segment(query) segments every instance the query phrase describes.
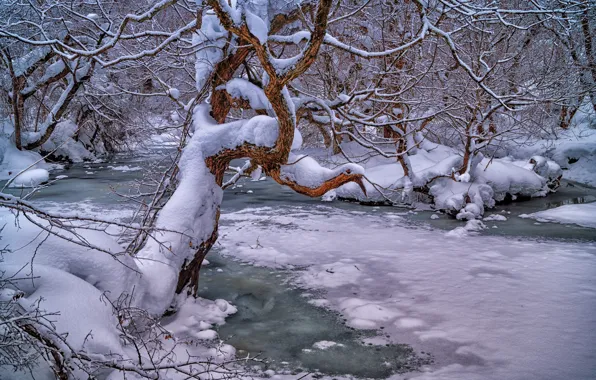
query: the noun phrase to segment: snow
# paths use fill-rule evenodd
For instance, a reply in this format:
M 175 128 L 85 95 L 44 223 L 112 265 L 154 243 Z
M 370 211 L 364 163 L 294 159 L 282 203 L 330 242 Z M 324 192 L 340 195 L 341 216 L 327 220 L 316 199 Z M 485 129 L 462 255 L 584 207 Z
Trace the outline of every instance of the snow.
M 40 264 L 34 266 L 34 274 L 37 278 L 33 282 L 29 279 L 15 280 L 12 286 L 26 294 L 18 303 L 26 310 L 33 310 L 40 301 L 39 308 L 51 312 L 61 311 L 59 315 L 51 317 L 58 333 L 63 334 L 68 333 L 68 342 L 76 350 L 84 349 L 94 353 L 112 353 L 117 354 L 122 352 L 119 340 L 119 334 L 116 328 L 118 324 L 116 317 L 113 313 L 111 305 L 103 300 L 101 291 L 78 277 L 58 269 Z M 16 265 L 2 265 L 7 277 L 22 272 L 22 266 Z M 92 330 L 93 334 L 89 335 Z
M 432 182 L 430 189 L 429 194 L 433 196 L 435 205 L 438 209 L 445 210 L 456 214 L 457 219 L 465 220 L 474 219 L 484 214 L 485 207 L 488 208 L 494 207 L 495 203 L 493 197 L 494 193 L 491 187 L 485 184 L 456 182 L 448 178 L 439 178 Z
M 325 350 L 334 347 L 342 347 L 343 345 L 344 344 L 339 344 L 335 342 L 323 340 L 324 341 L 319 341 L 314 343 L 313 346 L 313 348 L 321 350 Z
M 224 89 L 234 98 L 238 98 L 248 100 L 251 108 L 257 110 L 261 109 L 271 111 L 272 107 L 263 90 L 247 80 L 242 78 L 233 78 L 224 85 L 218 87 L 217 89 Z
M 563 178 L 596 187 L 596 131 L 592 124 L 595 116 L 590 100 L 583 102 L 567 130 L 557 130 L 557 133 L 546 137 L 534 136 L 521 138 L 520 141 L 511 141 L 505 152 L 516 158 L 523 158 L 534 155 L 541 155 L 555 162 L 562 169 Z
M 291 150 L 297 150 L 301 148 L 303 144 L 303 140 L 301 132 L 297 129 L 295 129 L 294 132 L 294 136 L 291 148 Z
M 593 274 L 596 270 L 596 243 L 542 242 L 467 234 L 464 240 L 443 237 L 440 231 L 408 226 L 390 211 L 368 216 L 321 206 L 307 211 L 292 207 L 252 209 L 222 215 L 221 239 L 222 253 L 262 266 L 279 267 L 290 265 L 308 266 L 303 270 L 295 272 L 294 284 L 318 295 L 311 303 L 341 312 L 351 326 L 367 329 L 383 328 L 382 334 L 388 334 L 396 341 L 413 345 L 416 350 L 432 353 L 436 363 L 420 372 L 407 374 L 410 379 L 499 379 L 541 380 L 548 379 L 591 379 L 596 371 L 595 323 L 596 291 Z M 252 249 L 256 235 L 264 249 Z M 472 221 L 479 227 L 480 221 Z
M 79 128 L 75 123 L 69 120 L 64 120 L 57 124 L 48 141 L 41 146 L 44 152 L 53 152 L 54 157 L 60 157 L 75 162 L 81 162 L 92 159 L 96 156 L 88 150 L 85 145 L 90 146 L 91 144 L 89 143 L 90 137 L 84 133 L 80 133 Z M 78 139 L 76 141 L 73 137 L 78 135 Z
M 488 166 L 488 159 L 484 159 L 480 164 L 476 172 L 478 177 L 482 178 L 493 190 L 495 200 L 500 201 L 504 199 L 506 194 L 518 195 L 531 197 L 534 196 L 542 196 L 545 190 L 546 178 L 542 177 L 530 170 L 499 160 L 494 160 Z
M 255 116 L 247 120 L 241 120 L 218 125 L 215 120 L 209 115 L 209 106 L 204 104 L 196 107 L 194 118 L 195 132 L 200 138 L 202 149 L 202 156 L 207 157 L 215 155 L 220 151 L 224 149 L 234 149 L 246 143 L 267 147 L 273 147 L 277 139 L 279 132 L 277 122 L 274 118 L 268 116 L 260 115 Z
M 463 227 L 458 227 L 444 234 L 446 237 L 459 238 L 463 238 L 468 236 L 471 231 L 472 233 L 481 231 L 487 228 L 480 220 L 474 219 L 469 219 Z
M 167 91 L 168 95 L 172 97 L 174 99 L 178 100 L 180 97 L 180 92 L 178 89 L 174 88 L 169 88 Z
M 547 195 L 551 191 L 549 185 L 560 178 L 561 169 L 556 163 L 536 155 L 525 161 L 514 161 L 510 158 L 496 159 L 488 159 L 479 154 L 470 160 L 472 164 L 464 174 L 460 175 L 456 172 L 463 164 L 462 154 L 452 148 L 424 140 L 419 143 L 415 153 L 405 157 L 410 168 L 410 176 L 404 176 L 404 171 L 391 150 L 386 150 L 387 157 L 376 155 L 354 142 L 342 144 L 342 149 L 347 156 L 356 158 L 364 168 L 366 196 L 356 183 L 347 183 L 336 190 L 337 197 L 362 201 L 405 203 L 413 203 L 417 200 L 413 195 L 414 189 L 426 186 L 436 208 L 456 215 L 458 219 L 467 220 L 481 217 L 486 209 L 493 208 L 496 202 L 504 200 L 508 194 L 514 197 L 539 197 Z M 346 161 L 342 153 L 331 158 L 327 166 L 340 164 Z
M 223 325 L 227 317 L 236 313 L 237 309 L 226 301 L 219 299 L 214 301 L 198 298 L 197 299 L 180 297 L 179 308 L 174 318 L 165 320 L 164 328 L 176 335 L 180 337 L 187 335 L 191 335 L 201 339 L 216 339 L 217 333 L 212 328 L 213 325 Z
M 14 145 L 14 143 L 4 136 L 0 135 L 0 180 L 6 180 L 11 178 L 21 171 L 31 167 L 31 169 L 49 169 L 49 166 L 43 161 L 42 156 L 38 153 L 30 151 L 19 151 Z
M 321 201 L 326 202 L 331 202 L 337 198 L 337 194 L 335 189 L 333 189 L 324 194 L 321 198 Z
M 35 187 L 49 180 L 49 172 L 44 169 L 30 169 L 15 177 L 13 181 L 10 183 L 9 187 Z
M 19 217 L 17 225 L 13 214 L 5 208 L 0 208 L 0 224 L 5 226 L 2 232 L 2 242 L 10 245 L 12 252 L 4 256 L 4 263 L 17 266 L 29 263 L 35 258 L 35 263 L 57 269 L 73 275 L 91 284 L 101 292 L 105 292 L 115 299 L 124 293 L 129 292 L 138 282 L 138 275 L 129 269 L 136 267 L 132 257 L 123 254 L 123 248 L 106 232 L 77 229 L 62 232 L 63 236 L 71 241 L 43 232 L 38 225 L 48 228 L 49 223 L 33 216 L 31 221 L 23 217 Z M 106 252 L 82 247 L 74 242 L 87 243 L 105 250 Z M 69 213 L 74 217 L 80 213 Z M 44 249 L 37 249 L 40 245 Z
M 65 237 L 71 241 L 54 236 L 40 229 L 38 224 L 49 230 L 49 223 L 31 215 L 31 222 L 21 214 L 17 222 L 13 214 L 6 208 L 0 208 L 0 222 L 4 227 L 2 234 L 2 241 L 11 251 L 3 255 L 0 270 L 3 276 L 8 277 L 18 273 L 19 280 L 13 280 L 9 286 L 24 292 L 25 296 L 18 303 L 26 310 L 40 309 L 53 314 L 49 318 L 58 334 L 64 334 L 69 345 L 75 350 L 83 350 L 94 354 L 111 355 L 124 354 L 120 339 L 120 333 L 117 329 L 118 321 L 109 301 L 115 302 L 121 294 L 130 292 L 138 282 L 138 275 L 130 269 L 134 264 L 133 259 L 119 254 L 123 249 L 105 232 L 74 229 L 62 232 Z M 82 247 L 74 243 L 75 241 L 97 245 L 109 252 L 104 252 Z M 79 378 L 85 378 L 77 368 L 74 375 Z
M 21 215 L 16 223 L 13 214 L 3 207 L 0 211 L 0 222 L 4 227 L 2 234 L 2 243 L 10 248 L 11 252 L 5 253 L 0 264 L 0 271 L 5 277 L 18 273 L 23 279 L 13 281 L 10 286 L 24 292 L 25 296 L 18 301 L 25 310 L 38 306 L 43 310 L 56 314 L 49 317 L 58 333 L 64 333 L 68 343 L 76 350 L 85 350 L 88 354 L 106 356 L 119 355 L 119 360 L 136 360 L 137 354 L 134 348 L 123 345 L 118 328 L 119 322 L 111 305 L 122 296 L 136 294 L 136 298 L 129 298 L 133 307 L 147 307 L 142 303 L 153 288 L 160 285 L 160 277 L 150 278 L 146 276 L 146 252 L 138 259 L 123 254 L 123 248 L 112 238 L 120 232 L 114 227 L 108 227 L 105 231 L 85 230 L 78 228 L 61 231 L 67 240 L 43 232 L 36 224 L 48 228 L 48 223 L 35 217 L 30 221 Z M 162 342 L 162 353 L 171 352 L 175 360 L 182 362 L 190 355 L 215 364 L 232 358 L 235 353 L 234 347 L 219 342 L 213 326 L 225 323 L 225 318 L 238 310 L 222 298 L 214 301 L 179 296 L 176 300 L 178 311 L 175 315 L 161 322 L 161 327 L 173 337 Z M 95 216 L 92 210 L 76 205 L 57 205 L 54 210 L 50 207 L 48 211 L 60 210 L 64 215 L 77 216 L 82 209 L 86 216 Z M 115 371 L 107 377 L 112 380 L 123 379 L 123 374 Z M 82 247 L 74 241 L 91 244 L 105 251 Z M 172 370 L 160 371 L 160 377 L 169 378 L 174 375 Z M 188 180 L 188 168 L 182 167 L 186 177 L 181 183 L 186 187 Z M 121 217 L 129 216 L 130 212 L 115 212 L 109 214 Z M 170 305 L 165 303 L 153 308 L 159 316 L 164 311 L 156 308 Z M 76 369 L 74 378 L 87 378 Z M 24 277 L 30 272 L 34 280 Z M 169 272 L 163 271 L 159 274 L 166 277 Z M 163 215 L 168 216 L 169 207 Z M 97 210 L 103 215 L 106 210 Z M 170 293 L 168 300 L 172 301 Z
M 135 167 L 131 167 L 127 165 L 122 165 L 120 166 L 109 166 L 107 167 L 112 169 L 112 170 L 124 172 L 129 172 L 142 170 L 142 167 L 137 166 Z
M 222 147 L 209 145 L 220 141 L 212 134 L 204 133 L 204 128 L 209 129 L 208 125 L 195 125 L 195 133 L 186 146 L 179 162 L 179 181 L 176 190 L 160 212 L 156 222 L 156 228 L 169 230 L 156 233 L 156 239 L 150 239 L 136 257 L 140 260 L 139 268 L 149 283 L 144 287 L 146 291 L 141 304 L 151 313 L 160 315 L 168 308 L 172 301 L 178 277 L 178 272 L 185 260 L 192 259 L 195 251 L 192 247 L 197 247 L 211 235 L 222 198 L 223 192 L 206 166 L 204 160 L 207 154 L 202 147 L 215 148 L 214 153 Z M 224 128 L 225 136 L 232 138 L 232 143 L 236 142 L 233 132 Z M 195 124 L 204 120 L 195 118 Z
M 263 45 L 267 42 L 268 27 L 264 20 L 258 16 L 247 10 L 245 13 L 246 23 L 250 32 L 258 39 L 260 44 Z
M 364 174 L 364 170 L 360 165 L 354 164 L 348 164 L 342 165 L 334 169 L 329 169 L 322 166 L 313 158 L 303 155 L 290 154 L 287 165 L 283 165 L 281 169 L 281 178 L 287 180 L 312 188 L 316 188 L 326 181 L 337 176 L 342 173 L 347 174 Z
M 492 214 L 488 216 L 483 218 L 483 221 L 505 221 L 508 219 L 504 216 L 499 214 Z
M 257 168 L 250 173 L 251 181 L 256 182 L 260 180 L 262 173 L 262 168 L 263 167 L 259 166 Z
M 198 47 L 196 55 L 195 70 L 196 78 L 195 76 L 197 90 L 201 91 L 206 84 L 216 64 L 224 58 L 223 54 L 223 50 L 226 44 L 226 38 L 229 34 L 220 23 L 218 17 L 213 14 L 203 14 L 201 29 L 193 35 L 193 45 Z
M 523 214 L 519 217 L 526 218 L 531 218 L 541 222 L 550 222 L 566 224 L 575 224 L 583 227 L 596 228 L 596 203 L 588 203 L 586 204 L 576 204 L 566 205 L 543 211 L 536 212 L 531 214 Z

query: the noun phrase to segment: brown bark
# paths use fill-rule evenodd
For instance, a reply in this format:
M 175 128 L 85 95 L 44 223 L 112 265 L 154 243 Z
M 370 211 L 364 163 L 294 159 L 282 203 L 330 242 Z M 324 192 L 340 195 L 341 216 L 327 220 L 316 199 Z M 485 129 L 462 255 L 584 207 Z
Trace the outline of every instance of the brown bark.
M 201 266 L 206 256 L 217 240 L 218 236 L 218 223 L 220 214 L 218 209 L 213 231 L 210 237 L 205 241 L 201 243 L 190 263 L 184 265 L 180 271 L 176 289 L 176 293 L 179 294 L 185 289 L 187 289 L 189 295 L 196 297 L 198 296 L 198 288 Z
M 398 140 L 397 145 L 398 161 L 400 164 L 404 172 L 404 176 L 410 177 L 410 174 L 409 168 L 405 160 L 403 155 L 407 155 L 407 142 L 405 138 L 406 137 L 400 137 Z
M 211 101 L 212 109 L 211 113 L 213 118 L 219 123 L 225 122 L 227 116 L 232 106 L 230 98 L 225 90 L 216 90 L 217 87 L 228 82 L 233 76 L 236 71 L 246 59 L 252 49 L 248 47 L 242 47 L 237 50 L 235 54 L 229 56 L 216 65 L 212 86 L 212 96 Z
M 299 184 L 284 178 L 281 175 L 279 166 L 275 166 L 265 171 L 274 179 L 274 180 L 280 184 L 287 186 L 298 193 L 312 197 L 319 197 L 331 190 L 350 182 L 356 182 L 362 190 L 364 194 L 366 194 L 366 190 L 362 181 L 362 174 L 352 174 L 349 169 L 344 173 L 340 173 L 339 175 L 324 182 L 319 186 L 314 188 L 305 186 Z
M 472 133 L 472 129 L 473 121 L 470 121 L 466 127 L 466 140 L 464 150 L 464 154 L 462 166 L 458 171 L 460 175 L 465 173 L 472 158 L 473 153 L 471 150 L 473 138 Z
M 50 363 L 50 368 L 58 380 L 67 380 L 70 378 L 69 371 L 61 353 L 62 352 L 61 348 L 57 346 L 54 342 L 41 334 L 39 332 L 32 324 L 21 325 L 22 330 L 35 339 L 42 343 L 46 347 L 46 351 L 49 359 L 50 355 L 54 362 L 53 366 Z
M 561 108 L 559 120 L 559 124 L 560 128 L 564 129 L 568 129 L 569 125 L 570 125 L 571 121 L 578 110 L 578 107 L 570 106 L 563 105 Z
M 24 107 L 24 102 L 21 95 L 21 92 L 26 83 L 26 78 L 23 76 L 16 76 L 12 62 L 12 58 L 8 49 L 3 49 L 2 52 L 11 76 L 12 90 L 11 104 L 14 117 L 15 141 L 16 147 L 18 150 L 22 150 L 21 132 L 22 132 L 22 119 Z
M 245 63 L 248 56 L 254 49 L 250 46 L 242 46 L 233 54 L 227 57 L 215 66 L 214 77 L 212 85 L 212 92 L 211 103 L 212 107 L 211 116 L 219 123 L 225 122 L 226 118 L 230 111 L 233 105 L 230 100 L 225 90 L 216 90 L 217 87 L 229 81 L 241 65 Z M 275 16 L 270 25 L 270 33 L 273 34 L 279 31 L 285 25 L 298 19 L 303 12 L 312 7 L 312 4 L 307 4 L 300 10 L 295 11 L 288 14 L 284 14 Z M 241 41 L 238 45 L 244 45 L 250 43 L 246 41 Z
M 20 93 L 21 90 L 25 82 L 25 78 L 19 77 L 13 77 L 13 85 L 12 104 L 14 117 L 15 139 L 16 148 L 19 150 L 22 150 L 22 139 L 21 134 L 22 132 L 23 122 L 22 118 L 24 114 L 24 102 L 23 98 Z

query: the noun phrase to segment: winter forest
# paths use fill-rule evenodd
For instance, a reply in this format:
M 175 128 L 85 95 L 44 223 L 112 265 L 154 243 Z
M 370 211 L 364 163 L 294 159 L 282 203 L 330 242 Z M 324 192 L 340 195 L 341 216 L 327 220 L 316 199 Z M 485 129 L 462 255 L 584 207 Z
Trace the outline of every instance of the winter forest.
M 596 0 L 0 0 L 0 380 L 370 379 L 463 380 L 587 380 L 596 378 L 596 34 Z

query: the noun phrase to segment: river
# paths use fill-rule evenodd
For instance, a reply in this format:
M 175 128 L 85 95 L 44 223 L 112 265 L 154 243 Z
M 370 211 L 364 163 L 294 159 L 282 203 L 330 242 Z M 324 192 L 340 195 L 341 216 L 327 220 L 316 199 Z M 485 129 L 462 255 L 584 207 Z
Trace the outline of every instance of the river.
M 201 296 L 207 298 L 223 298 L 236 305 L 239 311 L 219 328 L 220 337 L 237 348 L 239 354 L 260 354 L 277 373 L 295 374 L 307 372 L 324 375 L 348 375 L 366 378 L 382 378 L 412 371 L 432 371 L 437 368 L 449 368 L 456 364 L 469 368 L 481 366 L 491 367 L 488 358 L 476 353 L 457 357 L 456 352 L 465 346 L 450 347 L 456 339 L 426 344 L 432 338 L 423 339 L 407 328 L 401 330 L 395 327 L 403 321 L 420 319 L 395 316 L 381 320 L 391 322 L 391 326 L 381 323 L 369 328 L 357 328 L 347 309 L 339 306 L 344 298 L 357 294 L 343 294 L 358 288 L 350 284 L 311 286 L 303 281 L 311 267 L 296 258 L 289 259 L 281 265 L 260 262 L 252 256 L 233 252 L 242 242 L 228 238 L 243 227 L 244 233 L 256 223 L 260 234 L 256 236 L 256 245 L 261 244 L 259 239 L 288 230 L 294 241 L 303 237 L 315 240 L 312 250 L 322 248 L 315 239 L 326 239 L 326 235 L 318 230 L 307 232 L 310 219 L 315 227 L 325 218 L 339 221 L 346 217 L 367 221 L 355 227 L 353 237 L 357 232 L 394 226 L 403 230 L 423 234 L 418 239 L 442 239 L 442 232 L 462 226 L 462 222 L 443 214 L 432 220 L 433 211 L 419 211 L 387 206 L 367 206 L 349 202 L 337 201 L 326 203 L 302 196 L 267 179 L 260 181 L 242 179 L 232 188 L 226 190 L 222 208 L 222 239 L 208 257 L 210 264 L 203 268 L 201 276 Z M 145 172 L 166 165 L 168 149 L 154 149 L 142 156 L 119 155 L 106 162 L 76 164 L 52 174 L 68 176 L 35 193 L 30 199 L 37 204 L 55 208 L 74 209 L 84 205 L 86 209 L 107 210 L 131 207 L 130 203 L 114 192 L 127 193 L 137 188 Z M 593 229 L 550 223 L 540 223 L 517 216 L 562 205 L 596 201 L 596 190 L 564 181 L 558 192 L 547 197 L 499 205 L 487 214 L 498 213 L 507 217 L 505 222 L 486 222 L 490 228 L 477 233 L 501 244 L 505 238 L 526 244 L 573 244 L 593 253 L 596 236 Z M 570 373 L 580 378 L 592 368 L 580 361 L 586 367 Z M 364 260 L 356 268 L 372 267 L 372 263 Z M 296 222 L 281 222 L 281 216 L 291 216 Z M 587 350 L 587 361 L 593 358 L 594 350 Z M 250 224 L 243 218 L 248 208 L 250 216 Z M 335 273 L 328 267 L 320 266 L 328 273 Z M 326 300 L 325 306 L 312 300 Z M 281 246 L 275 246 L 277 255 L 282 250 Z M 18 194 L 22 191 L 11 189 L 11 193 Z M 592 303 L 594 296 L 591 292 L 588 298 Z M 523 366 L 511 369 L 519 372 Z M 324 257 L 332 257 L 323 251 Z

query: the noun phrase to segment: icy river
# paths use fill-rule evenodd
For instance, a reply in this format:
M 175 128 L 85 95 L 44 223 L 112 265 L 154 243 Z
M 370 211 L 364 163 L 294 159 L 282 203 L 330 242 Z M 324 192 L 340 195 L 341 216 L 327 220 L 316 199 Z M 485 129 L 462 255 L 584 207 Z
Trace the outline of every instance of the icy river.
M 222 208 L 220 238 L 201 274 L 201 297 L 226 299 L 239 308 L 218 330 L 220 338 L 236 347 L 238 354 L 259 354 L 268 361 L 268 375 L 291 378 L 341 377 L 415 379 L 596 379 L 596 232 L 592 228 L 540 222 L 518 216 L 563 205 L 596 201 L 596 190 L 565 182 L 557 193 L 544 198 L 498 206 L 485 215 L 497 214 L 501 220 L 486 221 L 487 230 L 452 237 L 445 234 L 463 223 L 432 211 L 414 211 L 393 207 L 374 207 L 339 201 L 327 203 L 301 196 L 270 181 L 243 180 L 226 191 Z M 157 150 L 150 158 L 118 156 L 109 162 L 78 164 L 52 174 L 69 176 L 36 193 L 31 200 L 46 208 L 79 209 L 94 213 L 116 216 L 129 207 L 114 191 L 127 192 L 161 154 Z

